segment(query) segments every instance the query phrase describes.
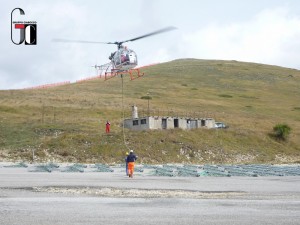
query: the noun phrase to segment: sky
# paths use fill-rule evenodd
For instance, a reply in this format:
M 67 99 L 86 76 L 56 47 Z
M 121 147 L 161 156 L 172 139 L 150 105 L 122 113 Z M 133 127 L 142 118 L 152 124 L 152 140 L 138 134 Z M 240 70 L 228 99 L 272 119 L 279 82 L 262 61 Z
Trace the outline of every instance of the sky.
M 300 0 L 148 0 L 116 0 L 112 1 L 94 0 L 12 0 L 8 1 L 0 0 L 0 90 L 19 89 L 32 87 L 40 85 L 68 81 L 72 82 L 96 75 L 96 71 L 92 66 L 96 64 L 101 65 L 109 62 L 108 56 L 117 49 L 114 45 L 74 43 L 64 43 L 52 42 L 56 38 L 106 42 L 123 41 L 170 26 L 175 26 L 175 30 L 125 44 L 137 53 L 139 66 L 185 58 L 232 60 L 260 63 L 300 69 Z M 35 21 L 37 25 L 37 45 L 14 44 L 11 39 L 16 42 L 20 41 L 19 30 L 14 29 L 11 36 L 11 11 L 16 8 L 24 9 L 25 15 L 19 15 L 18 10 L 13 13 L 13 21 Z

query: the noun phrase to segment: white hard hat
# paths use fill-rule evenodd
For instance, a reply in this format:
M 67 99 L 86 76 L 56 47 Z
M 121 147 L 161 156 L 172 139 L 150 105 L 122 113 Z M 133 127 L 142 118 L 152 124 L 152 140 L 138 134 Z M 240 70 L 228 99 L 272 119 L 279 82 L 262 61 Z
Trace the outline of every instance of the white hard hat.
M 130 150 L 130 152 L 133 152 L 133 150 Z

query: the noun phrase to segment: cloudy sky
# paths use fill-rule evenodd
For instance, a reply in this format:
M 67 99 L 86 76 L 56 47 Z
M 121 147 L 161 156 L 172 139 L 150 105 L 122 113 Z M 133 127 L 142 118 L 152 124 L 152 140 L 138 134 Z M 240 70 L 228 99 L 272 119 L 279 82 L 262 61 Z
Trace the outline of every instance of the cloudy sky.
M 25 0 L 0 0 L 0 86 L 0 90 L 25 88 L 44 84 L 68 81 L 73 82 L 82 78 L 94 76 L 95 72 L 91 65 L 109 63 L 108 57 L 115 49 L 114 45 L 61 43 L 53 42 L 54 38 L 74 39 L 92 41 L 120 41 L 129 39 L 169 26 L 176 26 L 177 30 L 172 31 L 126 44 L 138 54 L 139 65 L 144 65 L 184 58 L 235 60 L 268 64 L 300 69 L 300 0 L 294 0 L 130 0 L 123 1 L 119 0 L 110 1 L 96 0 Z M 15 10 L 13 21 L 37 21 L 37 45 L 14 45 L 11 40 L 11 11 L 15 8 L 22 8 L 26 14 L 21 16 Z M 13 29 L 13 40 L 19 41 L 19 30 Z

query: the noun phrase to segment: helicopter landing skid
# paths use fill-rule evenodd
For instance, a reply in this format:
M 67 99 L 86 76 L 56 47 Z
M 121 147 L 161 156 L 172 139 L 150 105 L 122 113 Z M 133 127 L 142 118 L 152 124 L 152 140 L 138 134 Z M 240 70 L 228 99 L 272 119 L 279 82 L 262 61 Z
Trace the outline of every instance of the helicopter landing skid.
M 111 72 L 109 73 L 105 73 L 105 80 L 111 79 L 112 78 L 120 74 L 121 75 L 129 74 L 130 76 L 130 80 L 133 80 L 141 77 L 145 75 L 144 73 L 141 73 L 139 69 L 131 69 L 129 70 L 123 70 L 125 71 L 115 70 L 117 71 L 111 70 Z
M 141 73 L 139 69 L 132 69 L 128 71 L 129 75 L 130 75 L 130 79 L 133 80 L 141 77 L 145 75 L 144 73 Z

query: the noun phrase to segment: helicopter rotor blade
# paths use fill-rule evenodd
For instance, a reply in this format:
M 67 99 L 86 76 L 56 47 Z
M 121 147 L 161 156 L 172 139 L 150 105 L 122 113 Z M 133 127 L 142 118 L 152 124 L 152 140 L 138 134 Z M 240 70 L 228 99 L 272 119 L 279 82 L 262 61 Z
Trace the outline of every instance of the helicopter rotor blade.
M 101 44 L 113 44 L 115 43 L 107 42 L 103 42 L 91 41 L 77 40 L 61 39 L 52 39 L 53 42 L 58 42 L 73 43 L 86 43 Z
M 120 42 L 123 43 L 133 41 L 134 41 L 144 38 L 155 35 L 166 32 L 177 29 L 176 27 L 170 26 L 150 33 L 134 38 L 124 41 Z
M 105 42 L 91 41 L 79 40 L 61 39 L 52 39 L 52 41 L 56 42 L 73 43 L 84 43 L 101 44 L 114 44 L 118 46 L 119 49 L 121 47 L 123 43 L 127 42 L 134 41 L 151 36 L 166 32 L 176 29 L 178 28 L 171 26 L 168 27 L 164 28 L 147 34 L 137 37 L 127 40 L 118 42 L 117 41 L 113 42 Z
M 117 42 L 108 42 L 105 44 L 112 44 L 119 45 L 123 43 L 124 42 L 119 42 L 115 41 Z

